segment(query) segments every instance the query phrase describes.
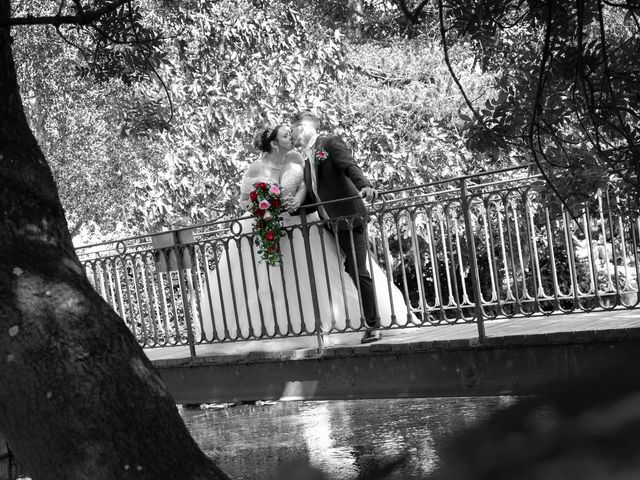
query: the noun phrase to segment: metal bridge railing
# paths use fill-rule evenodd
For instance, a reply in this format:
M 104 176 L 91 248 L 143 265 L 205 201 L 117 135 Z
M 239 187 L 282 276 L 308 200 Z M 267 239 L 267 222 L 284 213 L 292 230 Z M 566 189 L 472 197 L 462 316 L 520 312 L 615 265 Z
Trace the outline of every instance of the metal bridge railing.
M 565 209 L 544 206 L 540 197 L 541 182 L 538 176 L 526 176 L 522 169 L 511 168 L 385 192 L 372 207 L 366 230 L 371 251 L 369 267 L 385 274 L 374 276 L 381 315 L 381 327 L 387 329 L 477 321 L 480 341 L 484 340 L 484 319 L 632 307 L 638 306 L 639 245 L 640 221 L 636 212 L 626 212 L 626 202 L 610 190 L 600 191 L 572 217 Z M 77 252 L 95 289 L 122 317 L 143 347 L 189 345 L 194 356 L 196 344 L 297 336 L 356 331 L 364 327 L 361 304 L 349 311 L 347 298 L 350 279 L 342 267 L 328 265 L 337 233 L 326 228 L 331 221 L 306 221 L 303 214 L 300 223 L 287 226 L 281 244 L 283 252 L 296 258 L 282 267 L 268 267 L 259 261 L 253 242 L 250 218 L 240 218 L 77 248 Z

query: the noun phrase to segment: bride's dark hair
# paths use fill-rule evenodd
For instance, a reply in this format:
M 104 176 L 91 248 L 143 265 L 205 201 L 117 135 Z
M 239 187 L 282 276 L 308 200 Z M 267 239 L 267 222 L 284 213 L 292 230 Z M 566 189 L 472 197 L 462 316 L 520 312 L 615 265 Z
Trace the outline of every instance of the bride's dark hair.
M 269 153 L 273 150 L 271 143 L 273 141 L 276 139 L 281 125 L 277 125 L 272 128 L 266 128 L 258 132 L 254 139 L 254 146 L 259 150 L 263 152 Z

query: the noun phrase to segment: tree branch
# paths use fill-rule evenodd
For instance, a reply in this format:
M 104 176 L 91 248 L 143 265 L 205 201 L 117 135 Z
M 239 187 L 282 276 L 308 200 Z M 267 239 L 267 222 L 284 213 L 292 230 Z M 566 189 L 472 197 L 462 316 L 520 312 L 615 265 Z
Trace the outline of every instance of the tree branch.
M 428 4 L 430 0 L 423 0 L 423 2 L 419 4 L 417 8 L 414 10 L 413 15 L 411 21 L 415 24 L 419 23 L 419 18 L 421 14 L 424 9 Z
M 166 94 L 169 103 L 170 109 L 170 117 L 166 122 L 167 126 L 171 121 L 174 115 L 174 110 L 173 103 L 170 92 L 164 81 L 151 62 L 148 53 L 142 48 L 142 44 L 139 38 L 137 30 L 134 19 L 133 10 L 130 2 L 128 5 L 128 13 L 134 35 L 139 50 L 142 54 L 144 56 L 145 60 L 148 65 L 156 75 L 164 90 Z
M 394 0 L 393 2 L 398 8 L 405 17 L 411 24 L 416 25 L 420 23 L 420 16 L 424 9 L 428 4 L 431 0 L 424 0 L 417 6 L 413 12 L 408 8 L 406 1 L 402 0 Z
M 439 20 L 441 37 L 442 41 L 444 59 L 451 76 L 456 84 L 463 97 L 464 100 L 468 107 L 479 122 L 484 126 L 484 122 L 482 117 L 472 104 L 469 99 L 458 78 L 454 71 L 450 60 L 448 47 L 446 39 L 446 30 L 444 24 L 443 4 L 442 0 L 438 0 Z
M 10 18 L 6 20 L 0 20 L 0 27 L 7 27 L 21 25 L 48 25 L 59 26 L 64 24 L 87 25 L 95 21 L 105 14 L 114 10 L 132 0 L 115 0 L 115 1 L 99 9 L 86 11 L 86 10 L 79 11 L 78 15 L 68 15 L 42 16 L 38 17 L 32 16 L 14 18 Z
M 538 155 L 537 148 L 548 163 L 546 158 L 540 137 L 540 130 L 537 119 L 538 115 L 542 112 L 541 100 L 546 78 L 547 62 L 551 54 L 551 33 L 553 20 L 554 6 L 554 2 L 551 0 L 547 4 L 547 19 L 545 35 L 539 74 L 536 91 L 531 121 L 529 128 L 528 140 L 531 153 L 539 171 L 547 184 L 558 198 L 570 214 L 572 218 L 575 218 L 572 210 L 565 199 L 560 193 L 543 168 L 542 163 Z M 536 147 L 534 139 L 536 132 L 538 137 L 538 147 Z
M 77 223 L 75 223 L 73 227 L 70 228 L 70 234 L 72 238 L 73 238 L 78 235 L 78 234 L 85 223 L 85 220 L 80 219 Z
M 405 1 L 403 0 L 394 0 L 394 2 L 404 16 L 406 17 L 410 22 L 413 15 L 412 14 L 408 8 Z
M 75 48 L 81 53 L 85 60 L 89 59 L 90 52 L 86 49 L 80 45 L 77 44 L 72 41 L 65 36 L 60 29 L 60 26 L 55 26 L 55 29 L 58 36 L 66 43 L 71 46 Z

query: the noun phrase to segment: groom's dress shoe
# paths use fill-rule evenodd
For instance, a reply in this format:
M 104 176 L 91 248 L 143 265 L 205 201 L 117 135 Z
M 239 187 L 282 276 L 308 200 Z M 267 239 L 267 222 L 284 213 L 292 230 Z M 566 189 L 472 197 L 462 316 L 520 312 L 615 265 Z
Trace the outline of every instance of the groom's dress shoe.
M 364 344 L 370 343 L 378 341 L 382 338 L 382 334 L 383 333 L 378 330 L 367 330 L 361 340 L 361 343 Z

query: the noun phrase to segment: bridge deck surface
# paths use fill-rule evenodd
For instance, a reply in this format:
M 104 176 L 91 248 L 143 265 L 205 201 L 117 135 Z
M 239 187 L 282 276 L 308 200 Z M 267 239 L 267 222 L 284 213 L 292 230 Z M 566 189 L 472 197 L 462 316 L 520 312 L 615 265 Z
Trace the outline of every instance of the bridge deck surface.
M 520 317 L 486 321 L 485 326 L 486 336 L 491 339 L 504 338 L 504 343 L 509 344 L 509 337 L 548 334 L 552 336 L 584 331 L 597 332 L 602 331 L 604 339 L 607 331 L 640 327 L 640 309 L 625 309 L 584 313 L 555 314 L 548 316 Z M 469 340 L 477 338 L 477 327 L 475 323 L 445 325 L 389 330 L 383 332 L 383 339 L 373 344 L 360 345 L 361 332 L 356 332 L 330 335 L 325 345 L 327 349 L 338 347 L 351 347 L 361 349 L 368 349 L 375 345 L 388 344 L 392 345 L 425 342 L 441 342 L 455 340 Z M 300 337 L 200 345 L 196 346 L 197 357 L 220 357 L 231 356 L 235 358 L 271 352 L 287 352 L 317 348 L 317 340 L 315 336 Z M 160 364 L 189 358 L 189 349 L 185 346 L 148 348 L 144 351 L 149 359 Z

